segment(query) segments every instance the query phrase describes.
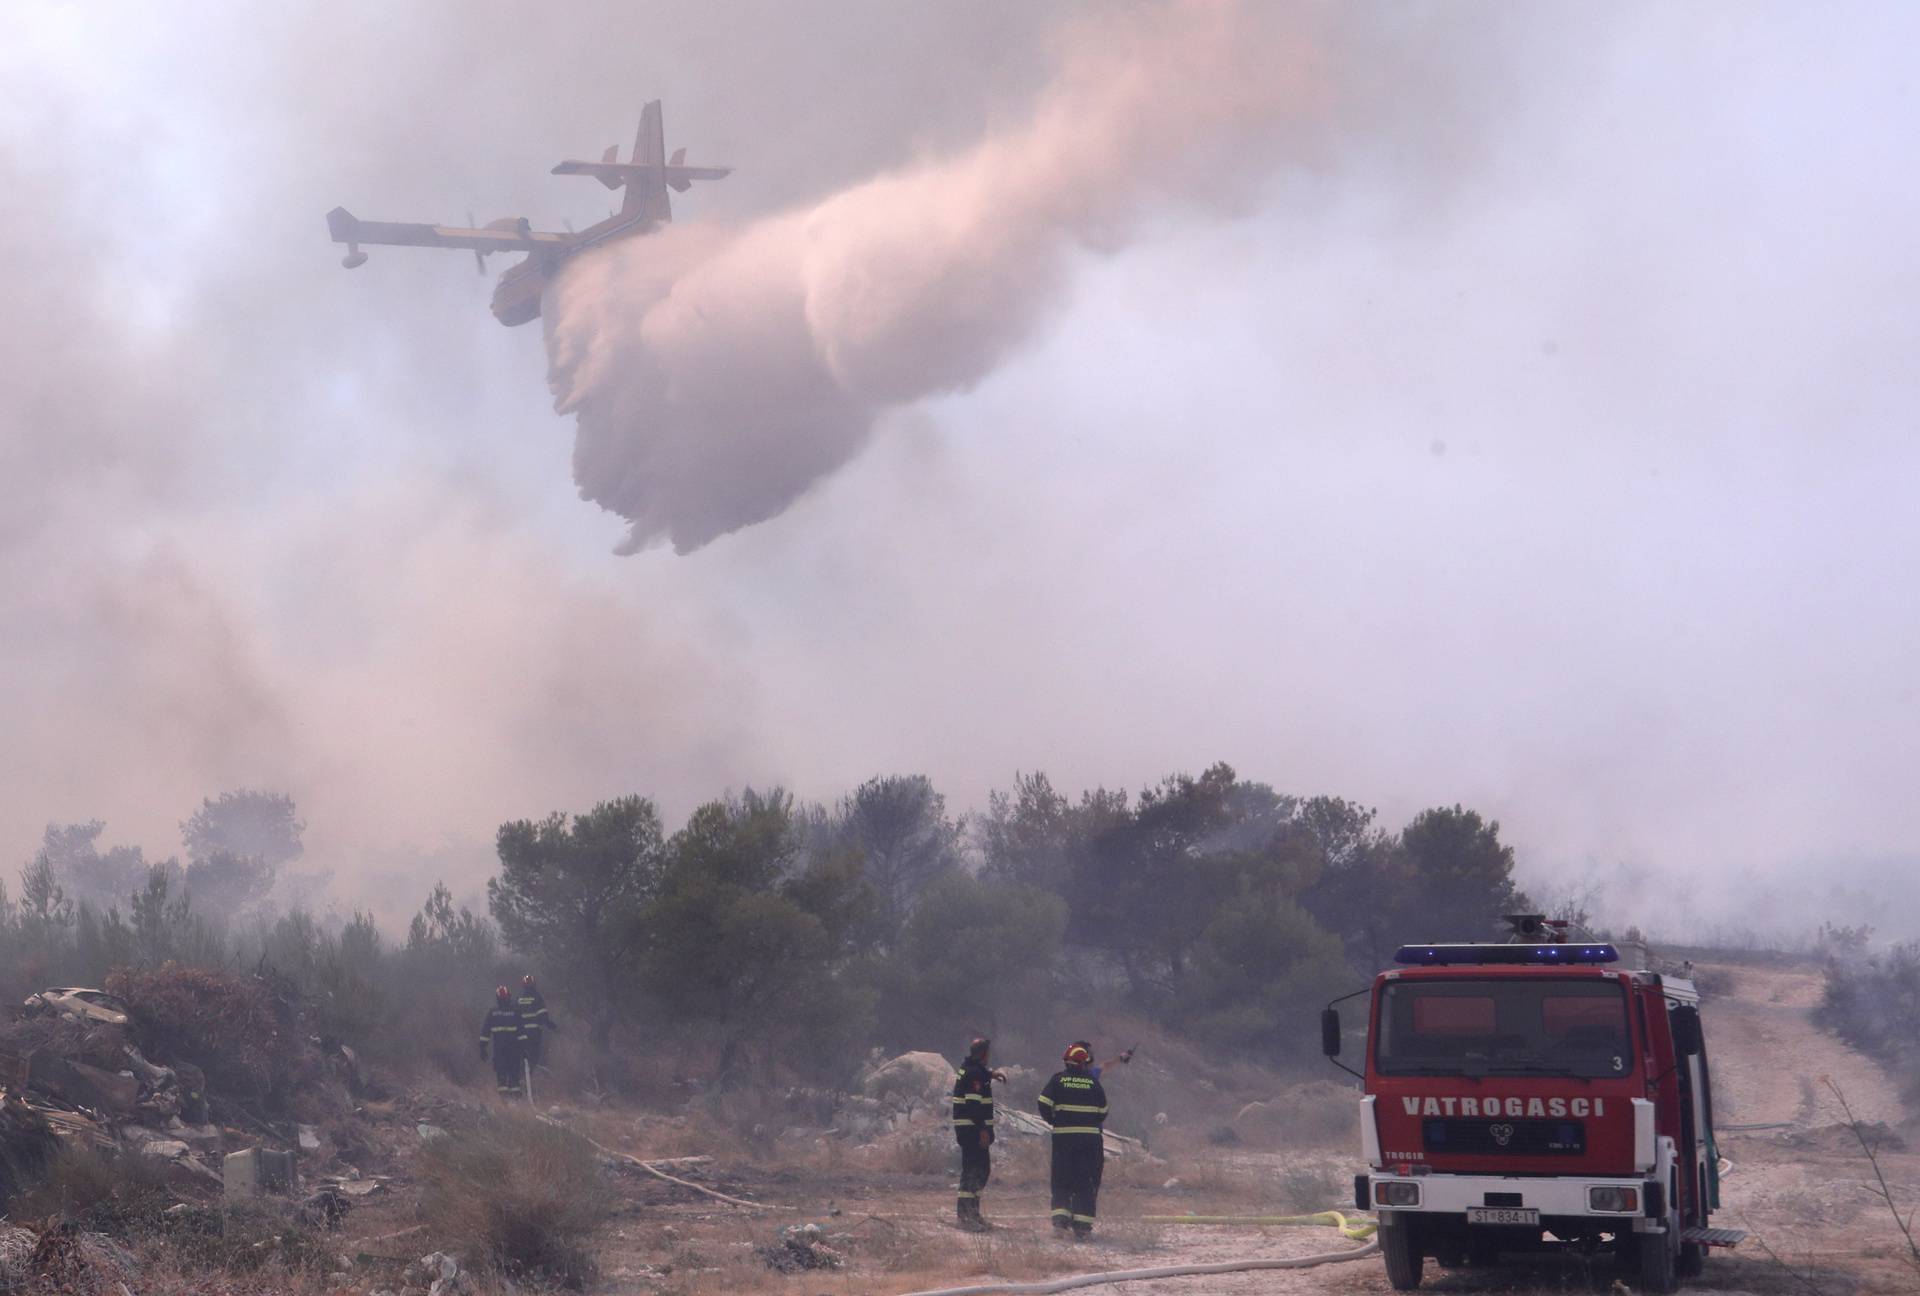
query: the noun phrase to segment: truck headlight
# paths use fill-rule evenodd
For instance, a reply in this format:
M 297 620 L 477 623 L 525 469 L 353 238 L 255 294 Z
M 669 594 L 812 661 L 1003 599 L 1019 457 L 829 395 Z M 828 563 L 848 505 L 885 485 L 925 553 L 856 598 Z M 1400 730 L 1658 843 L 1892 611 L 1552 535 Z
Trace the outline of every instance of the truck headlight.
M 1415 1182 L 1375 1181 L 1375 1201 L 1377 1205 L 1392 1207 L 1412 1207 L 1420 1205 L 1421 1187 Z
M 1593 1212 L 1616 1213 L 1635 1213 L 1639 1207 L 1639 1196 L 1637 1188 L 1613 1186 L 1594 1186 L 1589 1188 L 1589 1207 Z

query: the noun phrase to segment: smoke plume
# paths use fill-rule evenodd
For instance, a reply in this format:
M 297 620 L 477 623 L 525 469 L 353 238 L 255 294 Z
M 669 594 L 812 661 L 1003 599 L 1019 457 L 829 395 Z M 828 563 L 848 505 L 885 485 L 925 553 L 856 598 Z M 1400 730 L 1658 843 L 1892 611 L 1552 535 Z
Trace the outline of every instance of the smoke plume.
M 1075 249 L 1118 250 L 1158 203 L 1213 204 L 1250 190 L 1276 156 L 1282 127 L 1303 117 L 1314 92 L 1308 49 L 1233 6 L 1195 5 L 1127 14 L 1065 33 L 1057 73 L 1026 121 L 994 132 L 966 151 L 905 166 L 802 207 L 731 228 L 680 226 L 575 258 L 550 288 L 544 310 L 556 408 L 579 416 L 573 471 L 582 494 L 632 523 L 623 553 L 667 539 L 681 554 L 776 514 L 859 452 L 885 409 L 978 383 L 1061 301 Z

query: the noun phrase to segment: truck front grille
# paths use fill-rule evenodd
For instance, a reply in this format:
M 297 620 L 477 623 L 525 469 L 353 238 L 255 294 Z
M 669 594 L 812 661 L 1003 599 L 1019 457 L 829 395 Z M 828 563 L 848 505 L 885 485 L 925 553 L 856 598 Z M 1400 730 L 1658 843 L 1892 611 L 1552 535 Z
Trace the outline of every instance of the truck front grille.
M 1441 1118 L 1423 1121 L 1424 1146 L 1430 1154 L 1477 1155 L 1577 1155 L 1586 1151 L 1584 1122 L 1571 1120 L 1529 1120 Z

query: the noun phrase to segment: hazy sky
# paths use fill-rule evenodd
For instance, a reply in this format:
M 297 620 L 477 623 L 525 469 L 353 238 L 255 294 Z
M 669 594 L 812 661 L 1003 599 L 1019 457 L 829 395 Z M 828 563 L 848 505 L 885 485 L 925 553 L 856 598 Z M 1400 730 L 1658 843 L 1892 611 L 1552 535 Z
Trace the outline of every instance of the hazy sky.
M 826 799 L 876 772 L 926 772 L 963 808 L 1033 767 L 1069 787 L 1140 783 L 1219 759 L 1286 790 L 1353 796 L 1397 824 L 1423 806 L 1460 801 L 1499 818 L 1532 879 L 1602 878 L 1614 912 L 1670 926 L 1873 913 L 1883 929 L 1920 935 L 1920 676 L 1920 439 L 1919 9 L 1905 4 L 1262 6 L 1234 73 L 1284 106 L 1224 128 L 1185 93 L 1212 80 L 1138 54 L 1124 33 L 1170 19 L 1155 6 L 570 4 L 529 23 L 524 5 L 447 4 L 9 4 L 0 19 L 0 861 L 25 861 L 47 820 L 106 818 L 109 838 L 167 854 L 201 795 L 245 783 L 289 790 L 308 815 L 310 854 L 390 911 L 413 907 L 439 871 L 476 888 L 498 821 L 642 790 L 676 816 L 723 788 L 778 783 Z M 1068 69 L 1092 57 L 1154 78 L 1171 126 L 1144 139 L 1117 205 L 1017 227 L 1046 270 L 980 365 L 873 405 L 871 438 L 782 512 L 690 551 L 613 556 L 629 527 L 576 493 L 573 419 L 554 413 L 541 326 L 502 329 L 462 254 L 390 248 L 347 274 L 322 218 L 337 203 L 368 219 L 594 221 L 609 195 L 547 168 L 630 139 L 643 100 L 664 98 L 669 146 L 737 171 L 674 201 L 720 239 L 844 202 L 843 192 L 1030 137 Z M 734 347 L 740 392 L 765 394 L 767 354 Z M 950 204 L 962 233 L 995 212 Z M 864 238 L 835 227 L 856 270 Z

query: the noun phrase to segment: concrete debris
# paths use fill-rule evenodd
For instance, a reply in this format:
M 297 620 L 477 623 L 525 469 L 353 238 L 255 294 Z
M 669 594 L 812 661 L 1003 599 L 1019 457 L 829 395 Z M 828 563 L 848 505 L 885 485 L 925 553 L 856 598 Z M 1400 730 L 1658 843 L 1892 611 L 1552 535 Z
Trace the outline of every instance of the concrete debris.
M 826 1244 L 824 1232 L 819 1225 L 810 1223 L 803 1225 L 791 1225 L 781 1229 L 774 1244 L 758 1248 L 758 1254 L 766 1265 L 777 1272 L 792 1273 L 814 1270 L 832 1270 L 842 1268 L 847 1260 L 844 1254 Z
M 223 1175 L 226 1195 L 231 1198 L 252 1198 L 272 1192 L 290 1192 L 295 1184 L 295 1169 L 292 1152 L 254 1147 L 226 1155 L 224 1160 Z
M 431 1141 L 435 1139 L 449 1137 L 448 1131 L 440 1126 L 428 1123 L 419 1123 L 416 1127 L 416 1132 L 423 1141 Z
M 316 1153 L 320 1151 L 321 1145 L 319 1134 L 315 1126 L 302 1124 L 296 1127 L 298 1148 L 303 1152 L 310 1153 Z
M 216 1191 L 222 1177 L 214 1167 L 227 1142 L 220 1128 L 204 1123 L 204 1076 L 196 1066 L 167 1067 L 151 1063 L 131 1041 L 129 1020 L 118 1008 L 112 1019 L 51 1010 L 13 1024 L 0 1048 L 0 1084 L 9 1093 L 9 1119 L 16 1127 L 24 1120 L 66 1145 L 110 1157 L 125 1151 L 167 1163 L 170 1184 L 186 1192 Z
M 302 1219 L 312 1225 L 330 1230 L 336 1229 L 355 1203 L 348 1196 L 332 1186 L 324 1186 L 302 1202 L 298 1213 Z
M 403 1276 L 407 1288 L 423 1288 L 429 1296 L 453 1296 L 470 1290 L 456 1258 L 444 1252 L 434 1252 L 409 1265 Z

